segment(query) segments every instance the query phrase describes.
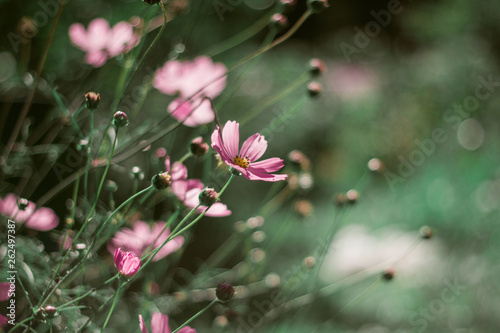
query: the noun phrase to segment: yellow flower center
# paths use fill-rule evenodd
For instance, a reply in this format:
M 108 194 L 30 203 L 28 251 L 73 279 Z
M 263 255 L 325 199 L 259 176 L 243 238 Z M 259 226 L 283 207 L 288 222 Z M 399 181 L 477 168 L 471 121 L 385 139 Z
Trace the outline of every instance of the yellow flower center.
M 250 161 L 249 162 L 248 158 L 243 157 L 243 158 L 238 155 L 233 159 L 233 163 L 245 169 L 249 167 Z

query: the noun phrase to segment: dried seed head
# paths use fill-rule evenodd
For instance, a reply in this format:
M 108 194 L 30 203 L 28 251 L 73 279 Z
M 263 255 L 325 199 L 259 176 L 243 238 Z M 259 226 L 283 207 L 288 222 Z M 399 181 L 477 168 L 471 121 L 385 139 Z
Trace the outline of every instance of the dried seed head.
M 28 206 L 29 205 L 29 201 L 27 199 L 23 198 L 19 198 L 18 205 L 19 210 L 20 210 L 24 211 Z
M 157 174 L 152 178 L 152 186 L 158 190 L 163 190 L 167 188 L 171 185 L 171 176 L 168 172 L 165 172 Z

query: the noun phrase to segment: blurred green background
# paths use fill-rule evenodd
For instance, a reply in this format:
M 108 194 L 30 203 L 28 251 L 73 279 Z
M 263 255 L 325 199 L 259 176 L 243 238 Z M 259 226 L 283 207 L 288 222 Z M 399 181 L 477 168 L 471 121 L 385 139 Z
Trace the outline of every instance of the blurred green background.
M 195 229 L 183 252 L 175 255 L 182 270 L 172 271 L 176 283 L 161 284 L 161 297 L 143 300 L 138 289 L 114 314 L 126 318 L 111 330 L 139 331 L 137 315 L 157 307 L 172 314 L 171 323 L 180 324 L 202 306 L 195 302 L 170 309 L 171 295 L 179 291 L 217 248 L 229 238 L 240 242 L 220 268 L 228 269 L 237 265 L 243 271 L 234 282 L 245 285 L 264 281 L 264 291 L 245 298 L 245 289 L 227 306 L 218 306 L 191 324 L 200 332 L 268 332 L 496 332 L 500 326 L 499 279 L 500 234 L 498 204 L 500 197 L 499 148 L 500 57 L 500 2 L 492 0 L 476 1 L 401 1 L 385 28 L 376 23 L 373 13 L 385 12 L 393 1 L 331 1 L 331 8 L 310 18 L 290 40 L 229 75 L 227 89 L 216 101 L 221 121 L 243 119 L 255 106 L 286 88 L 307 70 L 307 61 L 314 56 L 324 60 L 329 70 L 317 79 L 324 87 L 321 96 L 309 98 L 304 84 L 240 128 L 242 139 L 256 132 L 265 133 L 270 145 L 264 157 L 278 156 L 286 159 L 288 173 L 296 170 L 286 156 L 297 148 L 310 158 L 311 168 L 296 189 L 257 227 L 266 237 L 262 240 L 251 231 L 235 232 L 235 222 L 261 214 L 271 185 L 237 178 L 222 198 L 234 214 L 224 219 L 207 218 Z M 44 69 L 44 80 L 30 116 L 33 128 L 56 108 L 49 86 L 56 87 L 66 104 L 76 109 L 86 91 L 99 91 L 103 99 L 98 116 L 104 125 L 115 110 L 109 110 L 123 59 L 117 58 L 98 71 L 83 63 L 84 53 L 72 46 L 67 35 L 69 25 L 77 21 L 84 24 L 99 16 L 113 23 L 135 16 L 154 17 L 160 12 L 137 1 L 70 0 L 66 6 Z M 148 73 L 144 68 L 156 69 L 169 59 L 190 59 L 202 54 L 276 10 L 274 0 L 194 1 L 171 1 L 178 12 L 126 92 L 133 97 L 133 88 L 142 85 Z M 32 41 L 30 59 L 23 64 L 23 51 L 16 52 L 9 39 L 21 17 L 37 14 L 49 1 L 32 2 L 1 1 L 0 92 L 3 106 L 12 102 L 11 112 L 3 112 L 2 145 L 8 140 L 10 126 L 22 106 L 29 76 L 38 62 L 51 25 L 40 26 L 38 35 Z M 351 278 L 335 292 L 286 310 L 269 320 L 258 321 L 267 310 L 277 275 L 285 289 L 291 271 L 304 271 L 304 258 L 315 256 L 334 219 L 340 223 L 320 274 L 321 288 L 381 262 L 380 271 L 393 264 L 397 274 L 392 282 L 379 281 L 376 274 L 359 281 Z M 147 173 L 142 188 L 158 169 L 141 152 L 111 171 L 110 177 L 120 185 L 117 201 L 126 199 L 132 191 L 129 169 L 137 164 Z M 153 89 L 138 114 L 131 115 L 128 135 L 164 116 L 170 98 Z M 186 140 L 200 134 L 208 138 L 212 125 L 195 129 L 184 127 L 153 145 L 151 151 L 164 146 L 175 159 L 185 154 Z M 212 58 L 229 66 L 258 48 L 268 33 L 266 28 L 247 41 Z M 333 195 L 353 188 L 360 192 L 359 202 L 340 213 L 332 201 Z M 203 172 L 204 160 L 189 160 L 190 177 L 202 177 L 208 184 L 220 186 L 214 175 Z M 69 187 L 48 203 L 62 218 L 67 212 L 64 200 L 72 195 Z M 2 194 L 14 192 L 20 176 L 11 167 L 2 181 Z M 422 225 L 430 225 L 436 233 L 432 239 L 423 241 L 408 253 Z M 288 296 L 290 300 L 311 290 L 311 279 L 297 273 L 301 281 Z M 53 172 L 29 197 L 34 202 L 58 181 Z M 370 173 L 366 163 L 375 156 L 384 161 L 386 173 Z M 303 0 L 286 12 L 290 22 L 295 22 L 307 7 Z M 21 163 L 35 173 L 39 159 L 26 159 Z M 313 211 L 297 212 L 297 201 L 311 203 Z M 162 218 L 162 209 L 155 208 L 145 218 L 152 220 Z M 155 37 L 153 32 L 146 37 L 147 44 Z M 270 130 L 273 121 L 283 125 Z M 126 103 L 119 108 L 130 112 Z M 433 139 L 437 130 L 440 140 Z

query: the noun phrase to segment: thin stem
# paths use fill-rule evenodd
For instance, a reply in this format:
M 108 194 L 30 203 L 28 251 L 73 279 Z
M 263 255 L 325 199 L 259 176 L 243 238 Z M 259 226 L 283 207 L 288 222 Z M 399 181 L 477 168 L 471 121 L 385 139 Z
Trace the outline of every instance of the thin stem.
M 118 136 L 118 128 L 116 128 L 115 136 L 111 150 L 110 156 L 104 172 L 101 178 L 100 184 L 97 192 L 95 201 L 83 225 L 77 234 L 73 239 L 71 244 L 53 275 L 44 292 L 41 297 L 42 303 L 38 306 L 42 306 L 44 303 L 50 296 L 56 288 L 62 281 L 61 279 L 54 289 L 44 298 L 44 296 L 47 292 L 52 282 L 59 273 L 61 268 L 70 252 L 72 247 L 76 242 L 79 238 L 88 224 L 95 209 L 97 205 L 99 197 L 101 191 L 108 171 L 111 163 L 111 159 L 113 155 L 117 140 Z
M 188 152 L 178 160 L 180 161 L 177 162 L 182 163 L 190 157 L 192 156 L 192 154 L 190 151 Z
M 16 326 L 13 326 L 9 332 L 15 332 L 15 329 L 23 325 L 25 322 L 30 321 L 34 319 L 34 315 L 31 316 L 26 318 L 20 322 L 15 325 Z
M 46 45 L 36 71 L 36 79 L 33 87 L 27 97 L 23 107 L 18 118 L 11 135 L 6 145 L 4 152 L 2 156 L 5 161 L 7 159 L 14 145 L 15 141 L 18 136 L 23 124 L 26 117 L 31 107 L 40 79 L 47 57 L 49 51 L 55 34 L 56 29 L 60 19 L 65 2 L 65 0 L 61 0 L 59 4 L 58 10 L 56 16 L 52 25 Z
M 114 300 L 111 307 L 106 319 L 103 326 L 101 330 L 101 333 L 103 332 L 106 327 L 113 312 L 117 302 L 120 291 L 122 285 L 121 281 L 120 283 L 117 290 L 115 295 Z
M 212 306 L 219 301 L 217 300 L 219 299 L 215 299 L 204 308 L 197 313 L 189 319 L 179 327 L 171 333 L 175 333 L 177 332 L 186 326 L 191 322 L 202 314 Z
M 84 175 L 84 201 L 83 206 L 84 212 L 86 211 L 88 196 L 88 175 L 90 170 L 90 166 L 92 158 L 92 152 L 94 137 L 94 114 L 93 110 L 90 110 L 90 125 L 89 144 L 87 152 L 87 160 L 86 169 Z
M 57 310 L 61 310 L 67 307 L 67 306 L 77 302 L 82 299 L 88 296 L 94 292 L 95 292 L 95 289 L 91 289 L 86 293 L 66 303 L 62 305 L 57 307 Z

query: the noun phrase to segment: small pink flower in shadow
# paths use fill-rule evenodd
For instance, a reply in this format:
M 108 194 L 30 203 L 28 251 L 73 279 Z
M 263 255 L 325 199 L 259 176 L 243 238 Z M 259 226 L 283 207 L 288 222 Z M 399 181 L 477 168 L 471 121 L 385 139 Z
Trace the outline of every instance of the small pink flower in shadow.
M 47 231 L 57 227 L 59 223 L 59 219 L 52 209 L 44 207 L 36 209 L 36 206 L 33 202 L 29 201 L 27 206 L 24 210 L 20 210 L 18 206 L 19 198 L 13 194 L 8 194 L 4 199 L 0 199 L 0 213 L 8 218 L 13 219 L 18 223 L 25 223 L 25 227 L 40 231 Z
M 170 169 L 170 157 L 167 157 L 165 161 L 166 167 L 166 171 L 170 172 L 172 176 L 172 180 L 171 187 L 173 192 L 183 204 L 192 209 L 196 207 L 199 203 L 199 195 L 205 187 L 201 180 L 197 179 L 188 179 L 188 172 L 186 167 L 180 162 L 175 162 Z M 205 214 L 206 216 L 215 217 L 221 217 L 230 215 L 231 211 L 227 209 L 226 205 L 216 201 Z M 204 212 L 207 206 L 201 205 L 197 210 L 198 213 Z
M 87 31 L 82 24 L 76 23 L 71 25 L 69 29 L 69 35 L 72 43 L 80 49 L 86 52 L 86 62 L 95 67 L 100 67 L 104 65 L 108 59 L 115 57 L 120 54 L 128 52 L 140 42 L 140 36 L 134 32 L 133 26 L 129 23 L 124 21 L 118 23 L 111 28 L 108 22 L 102 18 L 97 18 L 90 22 Z
M 191 61 L 185 61 L 181 62 L 177 60 L 173 60 L 166 62 L 164 66 L 158 69 L 155 75 L 153 86 L 161 92 L 168 95 L 180 94 L 178 95 L 184 99 L 195 96 L 200 98 L 205 97 L 215 98 L 223 91 L 226 85 L 226 78 L 225 74 L 227 69 L 222 63 L 213 63 L 209 57 L 205 56 L 200 56 Z
M 126 252 L 121 250 L 121 248 L 117 248 L 115 252 L 114 257 L 114 263 L 119 273 L 123 276 L 128 278 L 133 276 L 137 273 L 141 266 L 141 259 L 136 256 L 130 252 Z
M 151 324 L 151 329 L 152 333 L 171 333 L 168 321 L 169 321 L 168 316 L 157 312 L 155 312 L 152 317 Z M 148 333 L 143 317 L 139 314 L 139 321 L 140 329 L 142 333 Z M 196 330 L 187 326 L 178 331 L 178 333 L 196 333 Z
M 283 160 L 279 158 L 271 158 L 256 162 L 263 155 L 267 148 L 267 142 L 261 134 L 257 133 L 248 138 L 243 144 L 239 151 L 239 124 L 235 121 L 228 121 L 225 125 L 222 131 L 222 136 L 218 126 L 212 134 L 212 146 L 220 156 L 224 162 L 250 180 L 259 180 L 273 182 L 287 179 L 287 174 L 270 174 L 279 170 L 284 166 Z
M 182 98 L 178 98 L 171 102 L 168 107 L 168 111 L 173 117 L 184 125 L 190 127 L 195 127 L 212 122 L 215 118 L 215 114 L 212 108 L 210 101 L 206 99 L 201 99 L 197 98 L 183 102 Z
M 134 226 L 133 229 L 125 228 L 115 234 L 115 235 L 107 244 L 108 251 L 114 254 L 117 248 L 121 248 L 126 251 L 128 251 L 139 257 L 143 256 L 162 245 L 166 241 L 170 235 L 169 227 L 164 231 L 166 223 L 162 222 L 154 223 L 151 229 L 148 223 L 141 221 L 137 221 Z M 184 238 L 181 236 L 177 236 L 171 240 L 161 248 L 153 259 L 153 261 L 157 261 L 178 250 L 184 244 Z

